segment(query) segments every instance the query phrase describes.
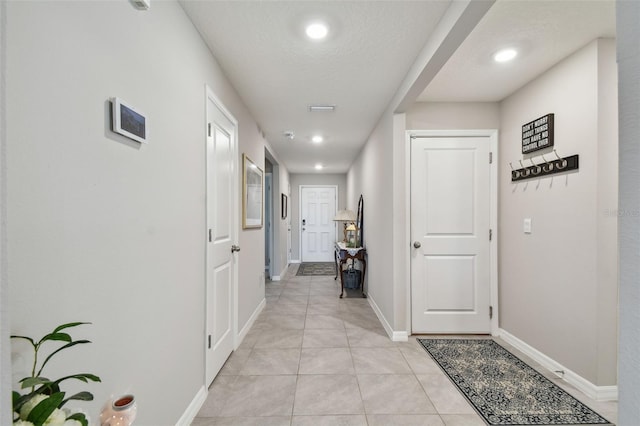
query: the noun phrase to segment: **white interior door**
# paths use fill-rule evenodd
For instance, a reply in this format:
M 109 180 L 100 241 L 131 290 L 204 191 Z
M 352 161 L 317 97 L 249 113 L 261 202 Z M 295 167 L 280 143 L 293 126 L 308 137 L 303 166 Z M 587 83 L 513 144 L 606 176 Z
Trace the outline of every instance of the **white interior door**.
M 336 213 L 336 205 L 337 187 L 301 186 L 301 206 L 300 210 L 301 230 L 301 261 L 306 262 L 329 262 L 334 261 L 335 223 L 333 219 Z
M 412 333 L 489 333 L 491 329 L 490 313 L 491 295 L 490 240 L 491 179 L 490 166 L 490 143 L 488 137 L 416 138 L 411 142 L 411 269 Z
M 237 123 L 217 100 L 211 91 L 207 88 L 207 157 L 206 161 L 207 191 L 207 211 L 206 292 L 206 381 L 209 386 L 234 348 L 235 340 L 235 286 L 237 274 L 237 262 L 231 248 L 237 239 L 238 217 L 235 207 L 238 203 L 237 196 L 237 158 L 236 135 Z

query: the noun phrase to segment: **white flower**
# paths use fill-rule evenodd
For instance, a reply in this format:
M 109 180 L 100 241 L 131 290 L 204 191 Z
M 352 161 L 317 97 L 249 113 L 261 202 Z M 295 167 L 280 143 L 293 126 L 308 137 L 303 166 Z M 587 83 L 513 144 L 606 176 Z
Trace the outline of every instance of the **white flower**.
M 63 426 L 82 426 L 82 424 L 80 421 L 71 419 L 73 420 L 66 420 Z
M 66 419 L 66 415 L 64 411 L 56 408 L 52 413 L 46 420 L 43 425 L 46 426 L 64 426 Z
M 45 395 L 39 394 L 33 397 L 24 404 L 21 408 L 20 413 L 20 417 L 22 420 L 26 420 L 33 408 L 37 405 L 42 401 L 49 397 Z
M 18 420 L 12 424 L 14 425 L 12 426 L 33 426 L 35 425 L 31 422 L 23 420 Z

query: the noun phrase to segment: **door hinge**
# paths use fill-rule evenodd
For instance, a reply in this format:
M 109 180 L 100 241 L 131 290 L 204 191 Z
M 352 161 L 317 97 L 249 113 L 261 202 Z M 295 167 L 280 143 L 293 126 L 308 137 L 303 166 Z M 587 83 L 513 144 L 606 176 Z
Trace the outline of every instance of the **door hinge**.
M 491 320 L 493 317 L 493 308 L 491 305 L 489 308 L 489 316 Z
M 208 349 L 211 349 L 211 337 L 212 337 L 209 333 L 208 338 Z
M 489 164 L 492 164 L 493 157 L 493 153 L 491 152 L 489 152 Z
M 492 241 L 492 229 L 489 229 L 489 241 Z
M 212 229 L 209 229 L 208 232 L 208 238 L 209 242 L 212 242 Z
M 210 137 L 212 136 L 211 127 L 212 127 L 210 122 L 209 124 L 208 122 L 208 136 Z

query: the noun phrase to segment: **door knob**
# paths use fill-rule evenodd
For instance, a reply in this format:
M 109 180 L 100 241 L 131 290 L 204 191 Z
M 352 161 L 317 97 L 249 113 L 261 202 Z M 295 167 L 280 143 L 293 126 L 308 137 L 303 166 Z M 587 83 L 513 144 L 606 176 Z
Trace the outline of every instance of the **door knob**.
M 240 250 L 240 247 L 237 245 L 232 245 L 231 250 L 232 253 L 237 252 L 241 251 Z
M 415 241 L 413 244 L 414 248 L 416 248 L 416 249 L 421 247 L 421 243 L 419 241 Z

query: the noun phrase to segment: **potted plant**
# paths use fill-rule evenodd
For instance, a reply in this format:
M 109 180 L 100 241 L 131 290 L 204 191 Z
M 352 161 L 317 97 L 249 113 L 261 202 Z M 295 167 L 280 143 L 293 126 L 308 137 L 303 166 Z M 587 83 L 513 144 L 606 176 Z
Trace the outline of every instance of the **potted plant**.
M 32 338 L 25 336 L 12 335 L 11 338 L 25 340 L 30 343 L 33 349 L 33 364 L 30 376 L 19 381 L 22 393 L 13 390 L 13 426 L 88 426 L 88 421 L 84 413 L 78 412 L 74 413 L 63 407 L 71 400 L 89 401 L 93 400 L 93 395 L 89 392 L 83 391 L 67 397 L 60 387 L 62 382 L 72 379 L 79 380 L 85 383 L 102 381 L 98 376 L 87 373 L 82 373 L 65 376 L 56 380 L 52 380 L 43 376 L 43 370 L 52 357 L 64 350 L 80 344 L 90 343 L 90 340 L 73 340 L 66 330 L 87 323 L 81 322 L 74 322 L 61 325 L 37 341 Z M 47 355 L 39 366 L 42 347 L 46 342 L 58 342 L 63 344 Z

